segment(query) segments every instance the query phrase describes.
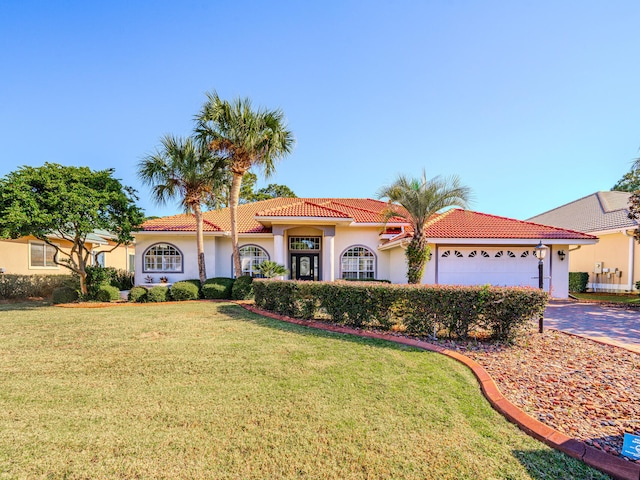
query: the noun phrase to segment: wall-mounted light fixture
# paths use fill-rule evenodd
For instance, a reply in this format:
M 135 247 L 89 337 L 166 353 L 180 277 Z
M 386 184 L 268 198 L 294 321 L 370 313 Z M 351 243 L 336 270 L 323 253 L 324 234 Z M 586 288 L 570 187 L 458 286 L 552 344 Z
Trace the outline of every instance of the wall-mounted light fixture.
M 560 250 L 557 252 L 560 259 L 562 262 L 565 259 L 566 255 L 565 251 L 564 250 Z

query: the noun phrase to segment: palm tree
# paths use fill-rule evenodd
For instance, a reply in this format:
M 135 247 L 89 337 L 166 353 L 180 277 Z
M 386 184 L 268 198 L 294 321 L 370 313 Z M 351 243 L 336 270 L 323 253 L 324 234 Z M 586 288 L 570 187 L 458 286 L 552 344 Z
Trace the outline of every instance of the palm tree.
M 142 182 L 152 187 L 153 197 L 157 204 L 163 205 L 170 199 L 179 197 L 185 212 L 194 214 L 196 222 L 196 239 L 198 258 L 199 279 L 203 285 L 206 280 L 206 272 L 204 252 L 203 219 L 201 206 L 208 198 L 216 194 L 224 175 L 225 163 L 224 159 L 214 156 L 207 148 L 203 148 L 192 138 L 181 138 L 168 135 L 161 139 L 161 147 L 155 154 L 146 156 L 138 165 L 138 175 Z
M 392 185 L 382 188 L 378 193 L 378 198 L 388 198 L 389 206 L 385 212 L 385 221 L 389 221 L 393 217 L 400 217 L 406 219 L 413 229 L 413 236 L 406 250 L 407 268 L 407 277 L 409 283 L 415 284 L 420 282 L 430 253 L 424 230 L 427 223 L 432 216 L 446 208 L 456 206 L 467 208 L 470 197 L 470 188 L 461 185 L 460 179 L 456 176 L 446 178 L 436 177 L 428 180 L 424 169 L 421 178 L 410 178 L 400 174 Z M 399 205 L 404 208 L 399 208 L 393 205 Z
M 249 168 L 256 166 L 262 169 L 268 178 L 274 170 L 275 162 L 291 152 L 294 144 L 293 134 L 287 128 L 282 110 L 253 109 L 249 98 L 238 98 L 230 102 L 221 99 L 215 91 L 207 94 L 207 100 L 196 119 L 197 125 L 196 132 L 201 140 L 214 154 L 229 160 L 229 166 L 233 176 L 230 190 L 229 203 L 231 218 L 231 231 L 234 267 L 236 277 L 242 274 L 238 245 L 237 212 L 242 178 Z

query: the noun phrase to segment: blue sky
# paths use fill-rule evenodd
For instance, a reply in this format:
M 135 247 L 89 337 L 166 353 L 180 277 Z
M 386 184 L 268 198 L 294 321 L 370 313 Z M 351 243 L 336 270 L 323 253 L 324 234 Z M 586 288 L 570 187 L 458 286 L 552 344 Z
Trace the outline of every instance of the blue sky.
M 150 216 L 178 213 L 177 204 L 158 208 L 149 198 L 149 191 L 136 179 L 137 162 L 156 148 L 163 134 L 189 135 L 207 92 L 215 89 L 223 98 L 250 97 L 256 106 L 283 109 L 298 143 L 292 155 L 282 161 L 270 181 L 288 185 L 298 196 L 371 197 L 399 173 L 418 176 L 424 167 L 429 176 L 457 174 L 474 191 L 473 210 L 523 219 L 597 191 L 610 189 L 640 154 L 640 41 L 637 36 L 640 2 L 630 1 L 398 1 L 239 1 L 57 2 L 0 0 L 0 177 L 22 165 L 41 165 L 46 161 L 70 165 L 86 165 L 95 169 L 115 168 L 116 176 L 139 191 L 141 205 Z

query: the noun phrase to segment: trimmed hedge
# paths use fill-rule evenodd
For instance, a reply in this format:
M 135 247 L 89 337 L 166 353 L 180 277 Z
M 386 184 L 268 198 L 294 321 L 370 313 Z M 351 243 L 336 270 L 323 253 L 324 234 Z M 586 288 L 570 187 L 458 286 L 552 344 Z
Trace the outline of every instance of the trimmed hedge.
M 146 300 L 148 302 L 165 302 L 170 298 L 169 293 L 169 288 L 162 286 L 155 286 L 147 291 Z
M 174 283 L 171 287 L 170 292 L 171 299 L 176 301 L 197 300 L 199 297 L 199 280 L 197 285 L 192 281 L 182 281 Z
M 358 327 L 372 327 L 402 331 L 412 335 L 426 336 L 442 332 L 451 337 L 465 338 L 473 331 L 483 331 L 495 338 L 505 340 L 512 339 L 520 327 L 544 311 L 548 298 L 547 293 L 537 289 L 520 287 L 391 285 L 369 282 L 311 282 L 260 280 L 253 282 L 256 305 L 267 310 L 294 317 L 311 318 L 320 313 L 325 313 L 336 323 Z
M 253 277 L 245 275 L 246 276 L 241 276 L 236 279 L 235 280 L 232 287 L 232 299 L 237 300 L 245 300 L 253 298 L 254 294 L 253 287 Z
M 570 293 L 582 293 L 586 292 L 589 279 L 589 273 L 585 272 L 569 272 L 569 283 L 568 287 Z
M 144 287 L 139 286 L 135 286 L 129 291 L 128 296 L 128 301 L 132 302 L 141 303 L 146 302 L 147 298 L 148 289 Z
M 203 297 L 207 299 L 231 299 L 233 286 L 235 281 L 233 278 L 221 277 L 207 279 L 202 288 Z
M 98 290 L 95 296 L 95 300 L 102 302 L 107 302 L 120 300 L 120 290 L 116 287 L 109 285 L 102 285 Z
M 62 287 L 68 287 L 74 290 L 79 289 L 79 282 L 78 278 L 71 275 L 62 274 L 56 275 L 28 275 L 8 274 L 0 274 L 0 299 L 25 299 L 31 297 L 49 297 L 55 289 Z
M 52 301 L 54 304 L 69 303 L 74 302 L 78 300 L 79 296 L 77 289 L 66 286 L 62 286 L 54 289 L 52 293 Z

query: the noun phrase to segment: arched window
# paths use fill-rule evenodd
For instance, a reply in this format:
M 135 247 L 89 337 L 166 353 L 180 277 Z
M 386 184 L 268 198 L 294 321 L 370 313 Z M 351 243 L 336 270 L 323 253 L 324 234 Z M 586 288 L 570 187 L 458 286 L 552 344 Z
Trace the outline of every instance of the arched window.
M 248 275 L 254 277 L 259 277 L 261 276 L 258 272 L 256 267 L 264 261 L 269 260 L 269 257 L 266 251 L 262 248 L 256 245 L 246 245 L 239 248 L 240 258 L 242 269 L 242 275 Z
M 349 247 L 342 255 L 341 260 L 341 266 L 342 278 L 347 279 L 375 279 L 375 256 L 368 248 L 361 246 Z
M 183 265 L 182 258 L 182 253 L 173 245 L 165 243 L 159 243 L 151 246 L 146 250 L 143 256 L 143 272 L 182 272 Z

